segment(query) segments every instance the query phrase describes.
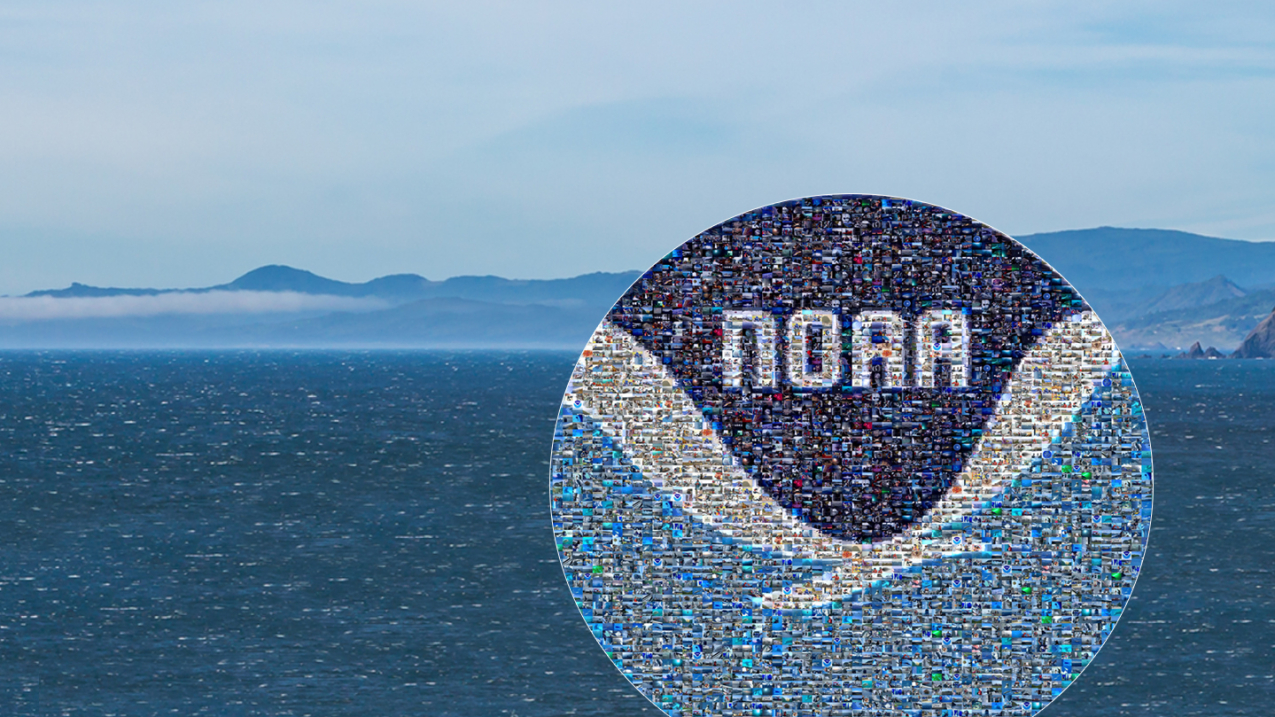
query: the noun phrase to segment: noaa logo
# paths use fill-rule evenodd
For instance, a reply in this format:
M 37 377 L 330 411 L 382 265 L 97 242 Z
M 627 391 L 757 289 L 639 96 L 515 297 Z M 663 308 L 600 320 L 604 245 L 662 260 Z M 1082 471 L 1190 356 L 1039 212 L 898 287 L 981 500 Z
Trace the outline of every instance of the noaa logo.
M 930 205 L 874 195 L 814 197 L 770 206 L 730 219 L 684 243 L 646 272 L 614 305 L 581 354 L 564 397 L 553 446 L 551 488 L 554 532 L 567 581 L 583 617 L 613 662 L 641 692 L 668 714 L 772 715 L 852 712 L 963 715 L 993 710 L 1032 715 L 1063 691 L 1096 654 L 1120 616 L 1141 566 L 1151 517 L 1152 479 L 1149 438 L 1133 379 L 1106 327 L 1061 276 L 1022 245 L 973 219 Z

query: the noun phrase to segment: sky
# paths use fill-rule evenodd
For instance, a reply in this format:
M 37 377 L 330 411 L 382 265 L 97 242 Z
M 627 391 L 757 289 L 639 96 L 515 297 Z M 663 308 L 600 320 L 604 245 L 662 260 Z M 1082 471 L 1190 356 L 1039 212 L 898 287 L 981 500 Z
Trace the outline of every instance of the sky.
M 748 2 L 536 3 L 324 2 L 56 2 L 6 0 L 0 14 L 0 295 L 67 286 L 188 287 L 221 284 L 263 264 L 282 263 L 350 282 L 410 271 L 435 280 L 469 273 L 540 279 L 646 267 L 699 231 L 760 205 L 808 195 L 859 192 L 912 198 L 948 207 L 1015 235 L 1104 225 L 1176 229 L 1237 239 L 1275 240 L 1275 3 L 1125 2 Z

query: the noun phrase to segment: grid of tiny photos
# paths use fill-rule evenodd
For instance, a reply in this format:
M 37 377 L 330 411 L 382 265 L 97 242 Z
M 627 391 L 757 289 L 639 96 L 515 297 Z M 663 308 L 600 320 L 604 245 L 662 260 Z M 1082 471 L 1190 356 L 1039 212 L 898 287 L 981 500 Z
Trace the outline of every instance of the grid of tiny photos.
M 946 492 L 973 445 L 972 429 L 988 415 L 1017 359 L 1055 323 L 1086 307 L 1064 279 L 1019 243 L 968 217 L 930 205 L 877 197 L 821 197 L 766 207 L 724 222 L 683 244 L 648 270 L 609 312 L 609 322 L 628 331 L 663 361 L 685 390 L 710 416 L 723 441 L 768 493 L 825 531 L 846 539 L 881 539 L 904 530 Z M 918 325 L 933 311 L 951 311 L 966 322 L 970 373 L 964 391 L 925 388 L 924 354 L 900 349 L 916 341 Z M 842 380 L 828 390 L 797 390 L 787 367 L 795 345 L 786 334 L 805 311 L 832 312 L 840 321 L 838 356 L 809 350 L 808 364 L 837 364 Z M 776 322 L 751 326 L 757 341 L 740 341 L 742 369 L 735 381 L 723 381 L 732 316 L 755 312 L 774 317 Z M 851 379 L 865 371 L 892 390 L 858 391 Z M 856 344 L 865 335 L 878 350 L 869 362 L 855 362 Z M 828 349 L 834 337 L 821 330 L 818 343 Z M 774 371 L 760 371 L 758 364 L 774 365 Z
M 1130 595 L 1143 558 L 1151 518 L 1152 466 L 1145 417 L 1129 370 L 1117 357 L 1060 431 L 991 499 L 977 504 L 943 529 L 964 536 L 970 551 L 900 566 L 890 577 L 796 609 L 782 608 L 763 598 L 826 579 L 833 565 L 744 541 L 702 519 L 639 471 L 605 417 L 565 400 L 555 432 L 550 483 L 554 534 L 571 594 L 593 634 L 614 664 L 636 688 L 669 715 L 1034 715 L 1076 679 L 1111 633 Z M 652 271 L 621 300 L 606 325 L 635 335 L 702 411 L 705 433 L 728 433 L 725 405 L 772 395 L 806 406 L 806 411 L 778 408 L 767 420 L 779 436 L 809 435 L 811 403 L 837 414 L 874 411 L 875 424 L 860 417 L 837 427 L 856 467 L 880 465 L 891 470 L 889 484 L 819 481 L 826 497 L 835 489 L 845 523 L 826 507 L 804 511 L 768 487 L 767 492 L 804 523 L 832 538 L 865 544 L 905 535 L 956 480 L 995 412 L 965 408 L 994 408 L 1017 363 L 1048 326 L 1088 307 L 1053 270 L 1012 240 L 960 215 L 932 206 L 877 197 L 850 196 L 805 199 L 740 216 L 690 241 L 663 262 L 696 251 L 701 270 L 721 279 L 724 266 L 735 267 L 727 293 L 711 280 L 688 284 L 708 294 L 687 302 L 700 326 L 677 337 L 644 335 L 653 322 L 631 321 L 634 295 L 650 289 Z M 815 241 L 824 249 L 819 263 L 846 266 L 845 280 L 816 282 L 803 301 L 776 291 L 776 275 L 739 271 L 744 248 L 712 252 L 724 230 L 761 223 L 771 217 L 766 256 L 798 257 Z M 902 365 L 893 381 L 861 355 L 857 381 L 855 335 L 872 337 L 873 322 L 858 320 L 874 310 L 901 327 L 880 337 Z M 900 259 L 909 244 L 907 258 L 928 255 L 948 272 L 902 297 L 910 261 L 890 261 L 885 272 L 855 271 L 865 255 Z M 928 350 L 906 327 L 927 327 L 935 309 L 965 314 L 970 342 L 962 349 L 946 335 Z M 819 342 L 819 331 L 785 338 L 784 320 L 805 309 L 845 316 L 836 344 Z M 829 470 L 828 456 L 802 439 L 788 457 L 815 456 L 809 461 L 775 461 L 798 486 Z M 752 333 L 753 346 L 730 336 L 730 313 L 773 309 L 778 322 Z M 875 501 L 896 503 L 868 513 L 910 516 L 847 532 L 856 510 Z M 732 444 L 721 460 L 745 467 L 760 485 L 768 478 Z M 943 483 L 921 474 L 928 450 L 949 472 Z M 695 345 L 696 370 L 679 373 L 670 368 L 689 345 Z M 605 407 L 638 415 L 650 409 L 636 390 L 630 405 Z M 858 231 L 821 233 L 815 214 Z M 935 494 L 919 501 L 915 490 L 893 490 L 912 479 Z M 806 357 L 791 358 L 793 342 L 804 342 Z M 773 341 L 774 356 L 759 355 L 762 340 Z M 793 216 L 786 233 L 774 217 Z M 800 424 L 783 433 L 782 421 Z

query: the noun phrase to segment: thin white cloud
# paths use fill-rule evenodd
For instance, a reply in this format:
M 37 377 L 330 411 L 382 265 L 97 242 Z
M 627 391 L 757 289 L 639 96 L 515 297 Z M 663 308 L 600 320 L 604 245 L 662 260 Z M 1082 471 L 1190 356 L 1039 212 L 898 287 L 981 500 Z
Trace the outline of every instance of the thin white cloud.
M 257 314 L 270 313 L 298 313 L 320 311 L 366 311 L 385 308 L 389 305 L 381 299 L 304 294 L 296 292 L 212 291 L 208 292 L 178 292 L 141 296 L 84 297 L 0 297 L 0 321 L 17 322 L 68 319 L 140 317 L 164 315 Z

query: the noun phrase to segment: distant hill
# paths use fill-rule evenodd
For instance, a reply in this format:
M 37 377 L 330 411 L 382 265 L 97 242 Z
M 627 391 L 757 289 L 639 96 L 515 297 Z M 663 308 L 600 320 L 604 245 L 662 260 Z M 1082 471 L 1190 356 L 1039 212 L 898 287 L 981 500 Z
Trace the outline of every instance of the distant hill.
M 1275 358 L 1275 310 L 1269 315 L 1264 318 L 1243 341 L 1232 356 L 1236 358 L 1261 358 L 1266 359 Z
M 1090 287 L 1080 291 L 1087 301 L 1109 325 L 1113 325 L 1144 315 L 1196 308 L 1241 297 L 1250 293 L 1224 276 L 1220 275 L 1206 281 L 1186 284 L 1165 288 L 1158 286 L 1146 286 L 1125 290 Z
M 293 291 L 298 293 L 342 296 L 366 296 L 375 294 L 374 282 L 356 284 L 325 278 L 311 272 L 283 265 L 267 265 L 251 271 L 229 283 L 207 289 L 266 291 Z M 428 281 L 422 277 L 412 274 L 400 276 L 410 277 L 408 284 L 413 286 L 428 285 Z M 389 279 L 398 277 L 383 277 Z
M 414 274 L 390 275 L 362 283 L 341 282 L 288 266 L 273 265 L 258 268 L 228 283 L 194 289 L 127 289 L 94 287 L 76 283 L 65 289 L 31 292 L 24 299 L 132 300 L 142 297 L 164 301 L 235 296 L 298 295 L 380 300 L 367 305 L 374 308 L 354 312 L 302 309 L 253 313 L 158 313 L 154 315 L 78 317 L 30 320 L 0 319 L 0 348 L 310 347 L 324 346 L 574 348 L 583 344 L 614 301 L 640 276 L 640 272 L 598 273 L 553 280 L 513 280 L 492 276 L 465 276 L 435 282 Z
M 1067 278 L 1110 327 L 1119 344 L 1126 349 L 1153 349 L 1180 351 L 1197 341 L 1229 350 L 1235 347 L 1269 311 L 1275 279 L 1275 242 L 1245 242 L 1170 230 L 1101 227 L 1090 229 L 1035 234 L 1016 237 Z
M 1248 293 L 1243 296 L 1202 306 L 1148 314 L 1116 323 L 1110 327 L 1121 347 L 1138 348 L 1161 345 L 1179 349 L 1198 341 L 1204 345 L 1229 350 L 1234 348 L 1268 315 L 1275 304 L 1275 290 Z
M 1168 290 L 1145 305 L 1139 313 L 1150 314 L 1198 308 L 1243 297 L 1248 293 L 1226 277 L 1219 275 L 1206 281 L 1179 285 Z
M 1169 287 L 1181 284 L 1201 282 L 1222 274 L 1243 287 L 1259 287 L 1275 284 L 1275 242 L 1251 242 L 1218 238 L 1171 230 L 1101 227 L 1089 229 L 1034 234 L 1016 237 L 1059 271 L 1084 294 L 1088 287 L 1111 290 L 1126 290 L 1147 286 Z
M 513 280 L 495 276 L 461 276 L 435 282 L 415 274 L 402 274 L 385 276 L 363 283 L 348 283 L 325 278 L 309 272 L 282 265 L 271 265 L 256 269 L 227 284 L 209 288 L 225 290 L 290 291 L 312 294 L 384 298 L 400 303 L 437 298 L 453 298 L 496 303 L 586 306 L 604 302 L 608 306 L 626 290 L 641 274 L 637 271 L 610 273 L 599 272 L 563 279 L 539 280 Z
M 579 348 L 612 304 L 642 272 L 598 273 L 553 280 L 514 280 L 493 276 L 462 276 L 435 282 L 416 274 L 389 275 L 360 283 L 340 281 L 288 266 L 273 265 L 257 268 L 227 283 L 192 289 L 104 288 L 75 283 L 65 288 L 28 293 L 46 311 L 46 299 L 99 299 L 119 307 L 119 313 L 90 318 L 72 311 L 62 318 L 19 319 L 20 312 L 1 313 L 0 348 L 40 348 L 342 346 L 499 347 Z M 1063 274 L 1103 318 L 1123 349 L 1177 352 L 1197 342 L 1229 351 L 1237 346 L 1275 307 L 1275 243 L 1251 243 L 1167 230 L 1100 228 L 1029 235 L 1018 238 Z M 253 313 L 156 309 L 144 316 L 129 308 L 142 301 L 183 307 L 216 299 L 218 306 L 270 305 Z
M 639 271 L 611 273 L 599 272 L 569 278 L 544 280 L 514 280 L 493 276 L 461 276 L 435 282 L 415 274 L 388 275 L 362 283 L 343 282 L 284 265 L 267 265 L 251 271 L 226 284 L 192 289 L 132 289 L 96 287 L 75 283 L 65 289 L 33 291 L 25 297 L 92 298 L 119 296 L 152 296 L 171 293 L 203 293 L 218 291 L 294 292 L 315 295 L 381 298 L 397 305 L 429 298 L 452 298 L 508 304 L 539 304 L 563 306 L 592 306 L 601 303 L 608 307 L 641 275 Z
M 26 297 L 81 298 L 96 298 L 118 296 L 151 296 L 174 291 L 203 291 L 201 290 L 172 290 L 115 288 L 95 287 L 74 282 L 66 289 L 43 290 L 33 291 L 23 296 Z

